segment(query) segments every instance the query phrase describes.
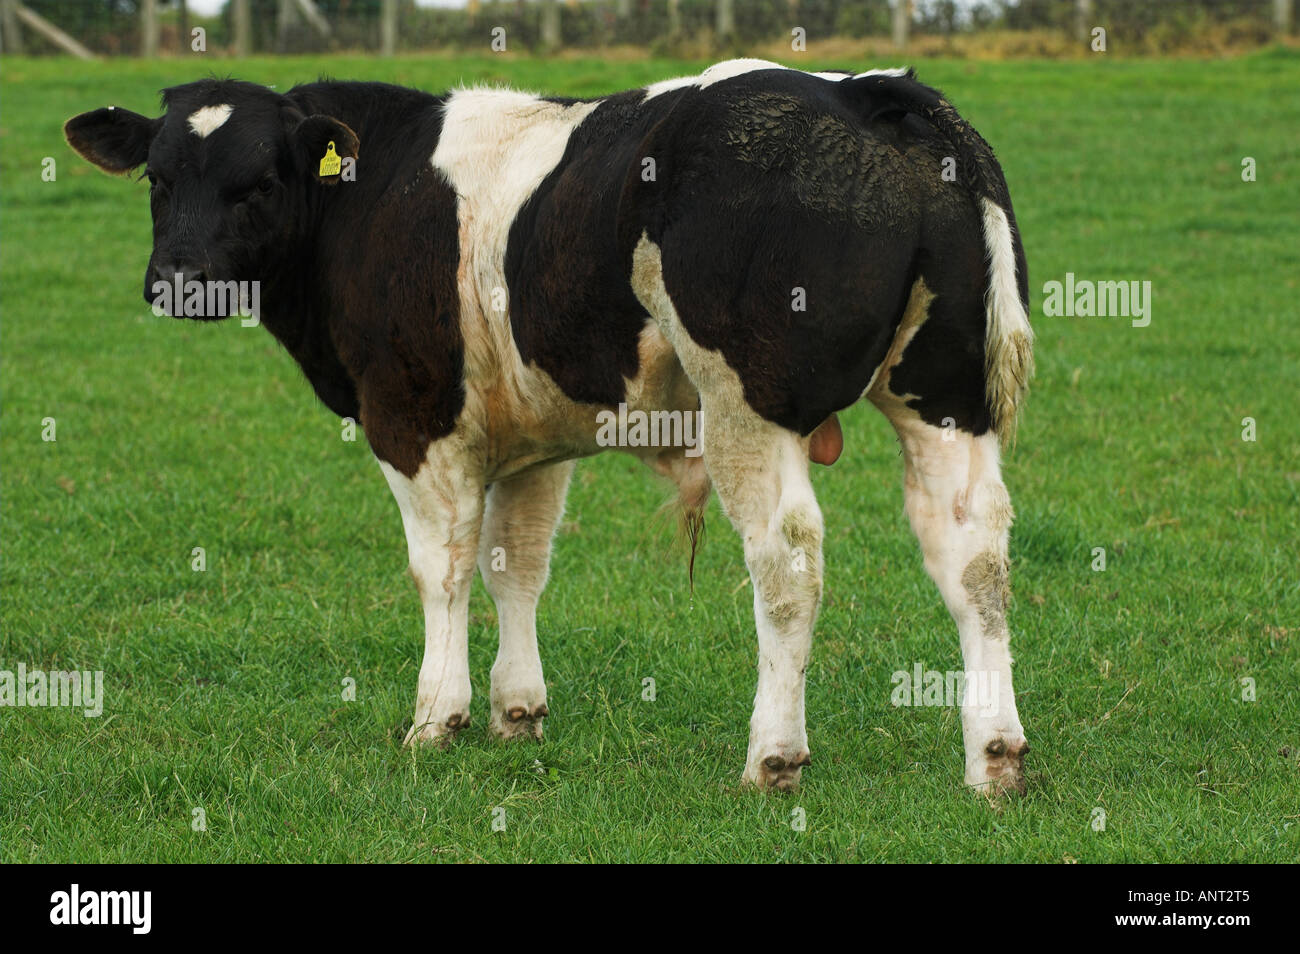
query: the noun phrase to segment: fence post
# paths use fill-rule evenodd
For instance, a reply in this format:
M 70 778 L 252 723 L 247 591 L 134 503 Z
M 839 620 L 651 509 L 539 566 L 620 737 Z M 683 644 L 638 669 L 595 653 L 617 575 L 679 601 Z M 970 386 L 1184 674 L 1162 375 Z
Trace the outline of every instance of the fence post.
M 22 39 L 16 11 L 16 0 L 0 0 L 0 26 L 3 32 L 3 52 L 8 55 L 21 55 L 23 51 Z
M 289 39 L 291 29 L 297 18 L 295 0 L 278 0 L 276 36 L 276 52 L 283 53 L 288 51 Z
M 541 0 L 541 11 L 540 29 L 542 46 L 548 52 L 556 50 L 561 46 L 561 27 L 558 0 Z
M 397 44 L 398 22 L 398 5 L 397 0 L 382 0 L 381 11 L 381 54 L 385 56 L 391 56 L 395 54 Z
M 735 21 L 733 0 L 716 0 L 716 16 L 715 31 L 719 41 L 729 38 L 735 31 Z
M 892 37 L 894 46 L 898 49 L 905 49 L 907 45 L 910 23 L 910 0 L 894 0 Z
M 1092 0 L 1076 0 L 1075 23 L 1075 35 L 1078 42 L 1086 44 L 1090 37 L 1093 24 L 1093 7 Z
M 1274 22 L 1277 34 L 1281 37 L 1289 35 L 1293 22 L 1293 0 L 1274 0 Z
M 153 58 L 157 56 L 159 39 L 159 27 L 156 0 L 140 0 L 141 55 L 146 58 Z
M 231 7 L 234 44 L 234 51 L 237 56 L 248 56 L 251 52 L 251 33 L 250 0 L 232 0 Z

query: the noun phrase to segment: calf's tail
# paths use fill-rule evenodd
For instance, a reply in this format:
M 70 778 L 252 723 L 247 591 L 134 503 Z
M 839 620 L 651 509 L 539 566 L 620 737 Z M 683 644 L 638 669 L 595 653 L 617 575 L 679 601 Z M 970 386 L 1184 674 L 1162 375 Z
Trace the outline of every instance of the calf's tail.
M 987 270 L 985 352 L 985 392 L 993 428 L 1005 444 L 1014 438 L 1018 413 L 1024 400 L 1033 371 L 1033 331 L 1028 320 L 1028 283 L 1024 254 L 1004 176 L 990 146 L 938 91 L 917 81 L 913 70 L 861 74 L 842 83 L 845 92 L 864 101 L 868 122 L 901 118 L 910 113 L 925 119 L 949 144 L 958 158 L 958 181 L 967 187 L 981 214 Z

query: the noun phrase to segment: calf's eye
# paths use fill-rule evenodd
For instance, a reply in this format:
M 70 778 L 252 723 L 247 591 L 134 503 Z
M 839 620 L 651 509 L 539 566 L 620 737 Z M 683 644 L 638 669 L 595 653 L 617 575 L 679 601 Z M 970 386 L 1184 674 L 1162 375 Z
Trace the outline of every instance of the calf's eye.
M 273 177 L 267 176 L 262 179 L 258 184 L 257 188 L 257 192 L 263 195 L 270 194 L 274 188 L 275 182 Z

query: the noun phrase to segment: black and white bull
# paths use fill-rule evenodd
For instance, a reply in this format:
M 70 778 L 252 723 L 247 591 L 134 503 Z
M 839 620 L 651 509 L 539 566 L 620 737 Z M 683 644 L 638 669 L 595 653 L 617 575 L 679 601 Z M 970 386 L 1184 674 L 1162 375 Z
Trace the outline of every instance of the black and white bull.
M 626 447 L 677 484 L 688 519 L 696 523 L 713 486 L 742 540 L 752 582 L 759 649 L 757 686 L 744 779 L 763 787 L 793 788 L 810 759 L 804 708 L 805 675 L 823 582 L 823 519 L 809 479 L 809 461 L 834 462 L 843 444 L 835 413 L 866 397 L 890 419 L 903 446 L 905 506 L 931 574 L 957 624 L 966 668 L 994 697 L 962 701 L 967 783 L 991 792 L 1022 788 L 1026 740 L 1013 697 L 1007 623 L 1009 499 L 998 468 L 1032 369 L 1025 263 L 1006 186 L 990 148 L 937 92 L 902 71 L 809 74 L 754 59 L 720 63 L 699 75 L 588 101 L 465 88 L 442 96 L 377 83 L 317 82 L 282 93 L 240 81 L 204 80 L 164 91 L 165 115 L 153 119 L 112 107 L 78 115 L 65 125 L 72 148 L 113 174 L 146 165 L 155 232 L 144 295 L 151 303 L 171 280 L 260 282 L 261 320 L 299 363 L 320 399 L 335 413 L 359 420 L 399 505 L 425 617 L 426 639 L 410 741 L 442 742 L 470 722 L 467 607 L 476 562 L 500 615 L 500 649 L 491 673 L 491 728 L 501 736 L 540 736 L 547 701 L 534 618 L 575 459 L 602 451 L 598 414 L 610 411 L 700 413 L 702 458 L 683 447 Z M 333 149 L 344 169 L 320 164 Z

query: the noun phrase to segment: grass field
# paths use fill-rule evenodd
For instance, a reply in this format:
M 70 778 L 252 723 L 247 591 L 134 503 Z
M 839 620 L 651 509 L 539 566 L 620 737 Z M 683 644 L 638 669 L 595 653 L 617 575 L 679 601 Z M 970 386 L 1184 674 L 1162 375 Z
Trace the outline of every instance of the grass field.
M 206 74 L 197 61 L 100 63 L 6 59 L 0 97 L 3 524 L 1 667 L 104 670 L 106 703 L 99 719 L 65 709 L 0 708 L 0 861 L 690 861 L 1294 861 L 1300 858 L 1300 584 L 1297 579 L 1300 176 L 1300 56 L 1277 51 L 1226 61 L 922 62 L 920 78 L 942 88 L 1000 153 L 1030 258 L 1039 373 L 1005 476 L 1019 515 L 1012 537 L 1016 685 L 1031 745 L 1029 795 L 995 809 L 963 789 L 959 718 L 953 709 L 890 706 L 894 670 L 962 668 L 955 634 L 902 513 L 899 448 L 885 420 L 866 406 L 845 414 L 845 457 L 814 476 L 827 523 L 827 588 L 809 672 L 808 719 L 814 761 L 797 796 L 764 795 L 740 788 L 754 678 L 752 603 L 738 540 L 714 505 L 691 600 L 684 559 L 652 516 L 668 491 L 631 458 L 609 455 L 580 464 L 538 620 L 552 713 L 543 744 L 499 745 L 487 737 L 487 672 L 495 651 L 496 611 L 477 582 L 471 610 L 473 725 L 448 752 L 404 750 L 423 638 L 398 512 L 363 439 L 351 444 L 268 333 L 229 322 L 206 326 L 151 316 L 139 294 L 151 240 L 145 184 L 111 179 L 78 160 L 61 140 L 66 117 L 110 102 L 153 115 L 159 88 Z M 407 58 L 261 59 L 237 63 L 238 76 L 284 88 L 324 73 L 441 89 L 461 81 L 499 81 L 571 94 L 595 94 L 698 70 L 700 63 Z M 1152 281 L 1152 322 L 1043 316 L 1042 282 L 1078 277 Z M 192 547 L 206 548 L 207 571 L 191 570 Z M 1244 156 L 1257 160 L 1257 182 L 1241 181 Z M 57 160 L 57 182 L 42 181 L 45 156 Z M 57 441 L 42 440 L 42 419 L 55 418 Z M 1256 420 L 1257 441 L 1242 440 L 1244 417 Z M 657 700 L 642 701 L 644 678 L 656 680 Z M 1106 570 L 1093 571 L 1094 547 L 1106 548 Z M 356 680 L 356 701 L 340 698 L 344 679 Z

